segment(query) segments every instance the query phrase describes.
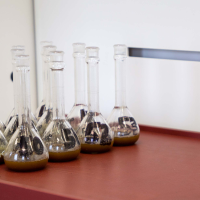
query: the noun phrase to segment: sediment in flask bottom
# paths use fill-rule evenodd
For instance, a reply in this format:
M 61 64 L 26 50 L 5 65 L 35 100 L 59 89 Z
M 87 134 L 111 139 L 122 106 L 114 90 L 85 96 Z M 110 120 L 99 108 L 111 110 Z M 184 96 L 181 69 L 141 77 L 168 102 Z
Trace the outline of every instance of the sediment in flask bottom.
M 7 168 L 15 171 L 33 171 L 41 169 L 45 167 L 48 161 L 48 159 L 41 159 L 43 160 L 33 161 L 12 161 L 4 160 L 5 162 L 5 166 L 6 164 Z
M 113 145 L 113 141 L 110 145 L 106 145 L 94 144 L 81 144 L 81 152 L 86 153 L 101 153 L 105 152 L 110 151 Z
M 78 156 L 80 152 L 80 149 L 76 149 L 78 150 L 71 151 L 55 152 L 53 152 L 49 151 L 49 161 L 56 162 L 70 161 L 76 159 Z
M 126 146 L 135 144 L 139 138 L 139 134 L 131 136 L 128 136 L 114 137 L 114 146 Z

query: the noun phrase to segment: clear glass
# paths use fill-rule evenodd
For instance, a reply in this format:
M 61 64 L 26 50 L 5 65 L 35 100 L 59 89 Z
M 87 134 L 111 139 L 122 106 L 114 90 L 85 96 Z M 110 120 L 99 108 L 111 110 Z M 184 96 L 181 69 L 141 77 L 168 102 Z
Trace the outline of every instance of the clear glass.
M 29 171 L 41 169 L 45 167 L 48 161 L 48 152 L 37 131 L 33 125 L 30 113 L 31 113 L 30 104 L 31 106 L 30 98 L 31 100 L 30 93 L 30 73 L 29 60 L 29 56 L 25 55 L 16 56 L 16 83 L 19 90 L 19 103 L 18 101 L 19 107 L 19 125 L 13 136 L 12 136 L 4 153 L 4 158 L 5 164 L 9 169 L 17 171 Z
M 5 150 L 7 146 L 7 142 L 6 139 L 3 134 L 1 130 L 0 131 L 0 164 L 3 164 L 4 162 L 4 155 L 3 157 L 4 153 L 4 149 Z
M 20 49 L 24 50 L 25 48 L 25 46 L 21 45 L 14 45 L 13 44 L 12 49 Z
M 86 114 L 87 113 L 86 98 L 86 85 L 85 74 L 86 70 L 85 59 L 85 44 L 83 43 L 74 43 L 73 46 L 74 67 L 74 76 L 75 96 L 75 101 L 74 105 L 71 110 L 69 114 L 67 115 L 67 119 L 71 125 L 76 132 L 82 120 Z
M 18 58 L 16 57 L 19 55 L 24 55 L 24 51 L 23 46 L 13 46 L 17 49 L 12 49 L 11 52 L 12 57 L 13 75 L 14 94 L 14 108 L 8 118 L 6 122 L 6 127 L 4 131 L 4 135 L 5 135 L 7 141 L 9 142 L 10 139 L 16 130 L 18 126 L 19 122 L 18 122 L 19 104 L 20 97 L 19 92 L 19 88 L 16 81 L 18 79 L 18 75 L 16 72 L 16 63 Z M 37 124 L 37 120 L 33 113 L 31 111 L 30 113 L 30 117 L 32 122 L 34 126 Z
M 46 94 L 47 96 L 46 91 L 48 86 L 48 82 L 47 78 L 48 78 L 47 74 L 46 59 L 44 48 L 44 46 L 49 46 L 49 48 L 53 48 L 49 50 L 51 51 L 52 49 L 52 51 L 56 50 L 56 47 L 54 46 L 52 46 L 52 42 L 50 41 L 43 41 L 41 42 L 40 43 L 42 51 L 41 53 L 42 57 L 42 62 L 43 78 L 43 99 L 40 103 L 38 108 L 36 110 L 35 115 L 38 121 L 39 121 L 40 117 L 42 116 L 44 111 L 45 111 L 46 103 Z
M 0 122 L 0 130 L 3 134 L 6 128 L 5 124 L 1 121 Z
M 87 75 L 88 85 L 88 112 L 87 114 L 82 121 L 77 131 L 77 134 L 81 143 L 81 152 L 90 153 L 99 153 L 108 151 L 112 148 L 114 140 L 114 136 L 113 132 L 99 110 L 99 55 L 98 57 L 99 52 L 99 48 L 97 47 L 87 47 L 86 50 Z
M 39 119 L 39 120 L 36 127 L 37 127 L 38 130 L 41 137 L 43 137 L 44 132 L 51 121 L 53 116 L 52 110 L 51 93 L 51 81 L 50 70 L 49 66 L 50 58 L 49 52 L 51 51 L 55 51 L 56 50 L 56 46 L 50 45 L 48 45 L 43 47 L 43 68 L 45 68 L 46 76 L 46 83 L 45 91 L 46 89 L 44 100 L 43 100 L 45 104 L 44 103 L 43 107 L 40 107 L 39 112 L 37 115 Z
M 64 68 L 65 64 L 63 62 L 63 56 L 64 52 L 60 51 L 51 52 L 51 58 L 52 62 L 50 64 L 52 79 L 52 91 L 53 113 L 53 118 L 46 130 L 42 139 L 47 147 L 49 154 L 49 161 L 67 161 L 72 160 L 77 158 L 80 152 L 80 143 L 77 136 L 75 132 L 71 126 L 65 118 L 65 111 L 64 88 Z
M 136 144 L 134 143 L 139 139 L 139 135 L 140 131 L 139 127 L 128 108 L 127 109 L 126 100 L 126 65 L 127 53 L 127 49 L 126 45 L 114 45 L 114 49 L 115 71 L 115 106 L 107 120 L 111 128 L 114 132 L 114 145 L 120 146 Z
M 17 103 L 17 92 L 18 92 L 15 82 L 16 71 L 15 66 L 16 68 L 15 63 L 15 56 L 18 55 L 23 55 L 25 51 L 25 47 L 21 45 L 15 45 L 17 46 L 12 46 L 11 52 L 12 62 L 13 79 L 13 83 L 14 99 L 14 107 L 8 117 L 5 123 L 5 126 L 7 126 L 10 121 L 13 117 L 17 115 L 18 104 Z

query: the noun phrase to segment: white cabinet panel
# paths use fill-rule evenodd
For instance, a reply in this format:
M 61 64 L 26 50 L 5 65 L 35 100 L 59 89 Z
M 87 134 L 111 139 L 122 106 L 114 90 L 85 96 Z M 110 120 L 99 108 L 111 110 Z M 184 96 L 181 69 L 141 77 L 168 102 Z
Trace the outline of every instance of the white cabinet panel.
M 139 123 L 147 125 L 164 127 L 187 130 L 200 131 L 200 92 L 199 88 L 200 82 L 199 76 L 200 76 L 200 62 L 184 61 L 177 61 L 156 59 L 140 58 L 129 58 L 128 63 L 128 86 L 127 100 L 128 106 Z

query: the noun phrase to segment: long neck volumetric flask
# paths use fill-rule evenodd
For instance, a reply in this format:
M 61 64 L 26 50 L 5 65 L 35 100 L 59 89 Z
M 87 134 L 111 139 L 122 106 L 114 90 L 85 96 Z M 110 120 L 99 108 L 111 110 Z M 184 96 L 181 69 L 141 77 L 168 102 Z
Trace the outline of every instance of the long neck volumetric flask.
M 42 56 L 42 61 L 43 81 L 42 79 L 43 83 L 43 99 L 40 103 L 38 109 L 37 107 L 35 115 L 37 119 L 38 120 L 39 120 L 45 110 L 46 104 L 46 92 L 48 85 L 48 79 L 47 81 L 48 77 L 47 73 L 46 61 L 44 53 L 44 51 L 43 47 L 46 46 L 51 46 L 52 44 L 52 42 L 50 41 L 42 41 L 41 43 L 40 41 L 40 45 L 42 50 L 41 54 Z M 52 51 L 57 49 L 55 48 L 56 49 L 52 49 Z
M 73 46 L 73 50 L 74 50 L 73 54 L 74 60 L 74 77 L 75 97 L 75 102 L 73 107 L 67 117 L 67 118 L 71 125 L 74 130 L 77 131 L 79 125 L 86 114 L 87 110 L 86 101 L 86 85 L 85 74 L 86 70 L 85 59 L 85 44 L 83 43 L 74 43 Z
M 122 146 L 135 144 L 139 137 L 140 130 L 138 125 L 127 107 L 126 102 L 126 65 L 127 53 L 127 49 L 126 45 L 114 45 L 114 49 L 115 71 L 115 106 L 107 120 L 110 126 L 114 132 L 114 145 L 118 146 Z
M 19 94 L 20 98 L 19 105 L 19 125 L 16 131 L 10 140 L 4 154 L 4 160 L 7 167 L 12 170 L 19 171 L 28 171 L 37 170 L 45 167 L 48 161 L 48 152 L 37 131 L 33 125 L 30 116 L 31 111 L 30 106 L 31 102 L 30 101 L 31 97 L 30 96 L 30 73 L 29 60 L 29 56 L 25 55 L 16 56 L 17 60 L 16 66 L 16 82 L 19 89 Z
M 9 142 L 10 139 L 15 132 L 17 128 L 19 123 L 18 122 L 18 109 L 19 111 L 18 104 L 18 97 L 19 87 L 18 89 L 17 85 L 16 68 L 16 56 L 19 55 L 23 55 L 25 50 L 20 46 L 22 48 L 20 48 L 17 46 L 14 47 L 17 49 L 11 49 L 12 61 L 13 78 L 14 92 L 14 107 L 7 120 L 5 124 L 6 126 L 6 128 L 4 132 L 4 136 L 5 136 L 7 141 Z
M 23 55 L 25 51 L 25 47 L 21 45 L 15 45 L 17 46 L 12 46 L 11 52 L 12 64 L 13 79 L 13 83 L 14 99 L 14 107 L 8 117 L 5 123 L 5 126 L 7 126 L 10 121 L 13 117 L 17 115 L 17 93 L 18 91 L 16 87 L 15 81 L 16 71 L 15 66 L 16 68 L 15 61 L 15 56 L 18 55 Z
M 45 103 L 44 109 L 43 107 L 41 111 L 39 114 L 40 119 L 39 120 L 36 127 L 38 130 L 41 137 L 43 137 L 44 132 L 46 129 L 48 125 L 51 121 L 53 117 L 52 106 L 52 102 L 51 85 L 51 75 L 49 66 L 50 58 L 49 52 L 51 51 L 55 51 L 56 50 L 56 46 L 50 45 L 48 45 L 43 47 L 43 62 L 44 60 L 43 67 L 45 68 L 46 72 L 46 90 L 44 99 Z
M 44 134 L 43 138 L 42 138 L 49 152 L 49 161 L 67 161 L 75 159 L 79 155 L 80 151 L 80 143 L 77 136 L 75 132 L 71 126 L 65 118 L 65 111 L 64 88 L 64 68 L 65 64 L 63 62 L 63 56 L 64 52 L 60 51 L 51 52 L 51 58 L 52 62 L 50 64 L 52 79 L 52 91 L 53 113 L 53 119 L 48 126 Z
M 108 151 L 112 148 L 114 140 L 114 135 L 111 129 L 102 115 L 99 110 L 99 55 L 98 57 L 99 52 L 99 48 L 97 47 L 87 47 L 86 50 L 87 75 L 88 85 L 88 112 L 87 114 L 82 121 L 77 132 L 77 134 L 81 143 L 81 152 L 90 153 L 99 153 Z
M 21 48 L 24 46 L 20 46 L 20 49 L 19 46 L 13 46 L 17 49 L 13 49 L 11 50 L 12 56 L 13 74 L 14 92 L 14 108 L 9 117 L 8 123 L 4 132 L 4 134 L 6 138 L 7 141 L 9 142 L 10 139 L 15 132 L 19 124 L 18 120 L 19 106 L 19 101 L 20 99 L 19 88 L 16 81 L 18 77 L 17 78 L 16 67 L 17 59 L 22 59 L 17 55 L 24 55 L 24 49 Z M 37 120 L 33 113 L 31 111 L 30 113 L 30 117 L 33 124 L 34 127 L 37 123 Z

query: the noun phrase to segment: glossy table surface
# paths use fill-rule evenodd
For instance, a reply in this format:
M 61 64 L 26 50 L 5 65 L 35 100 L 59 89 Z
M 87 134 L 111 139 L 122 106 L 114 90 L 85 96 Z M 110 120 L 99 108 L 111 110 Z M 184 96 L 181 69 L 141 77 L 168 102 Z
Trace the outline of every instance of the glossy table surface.
M 28 198 L 31 199 L 54 199 L 58 200 L 67 199 L 92 200 L 127 200 L 131 199 L 152 200 L 177 200 L 200 199 L 200 140 L 194 138 L 184 137 L 159 133 L 147 132 L 142 131 L 141 136 L 137 144 L 133 146 L 123 147 L 114 147 L 112 151 L 104 154 L 81 154 L 77 160 L 66 163 L 48 163 L 47 168 L 43 170 L 35 172 L 21 173 L 13 172 L 6 169 L 5 165 L 0 165 L 0 199 L 11 199 L 20 200 Z

